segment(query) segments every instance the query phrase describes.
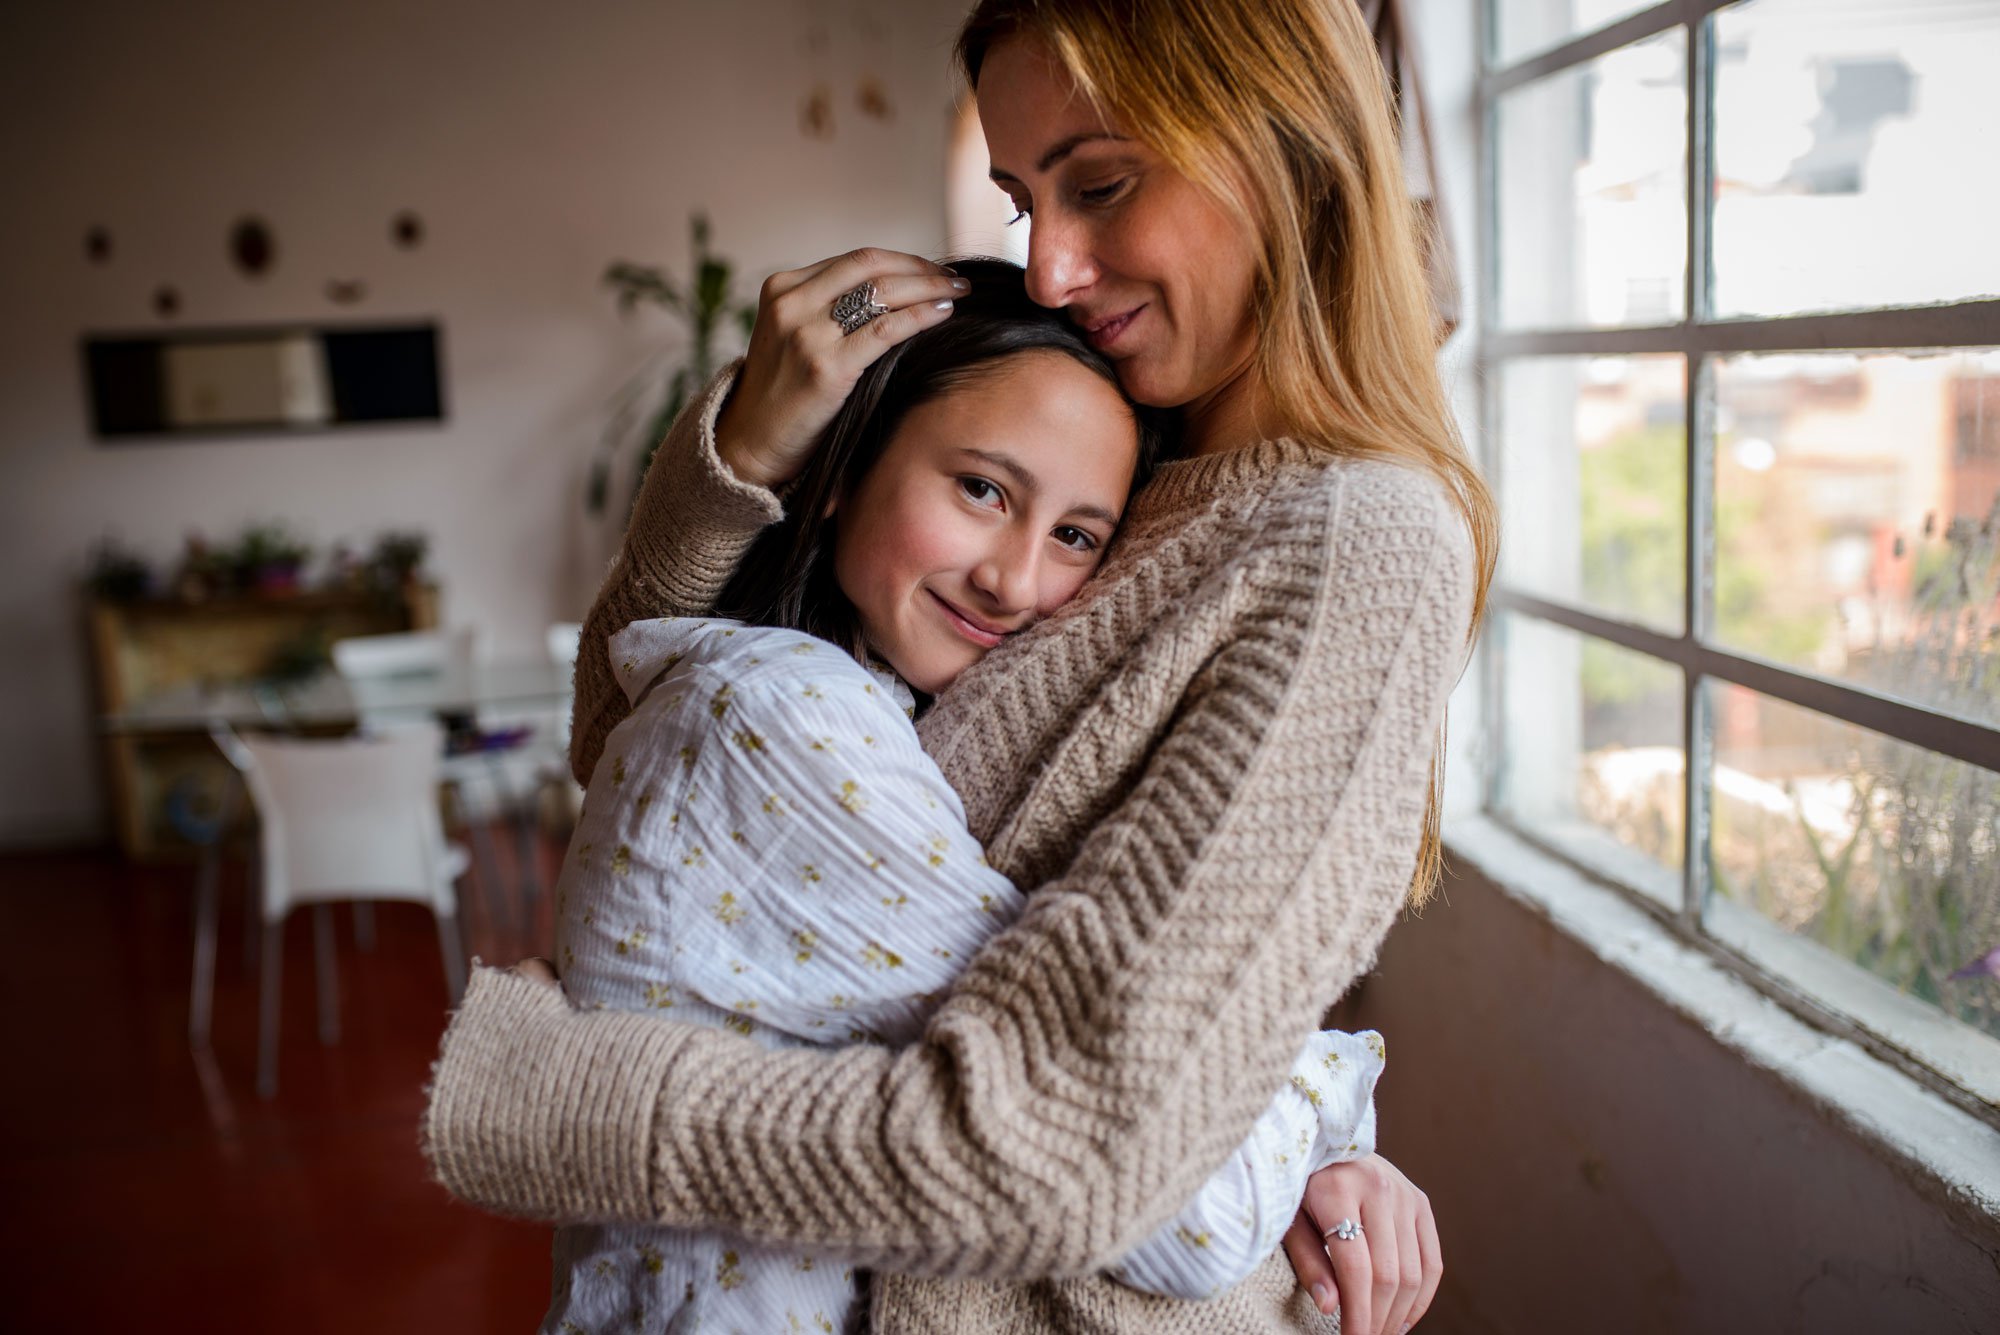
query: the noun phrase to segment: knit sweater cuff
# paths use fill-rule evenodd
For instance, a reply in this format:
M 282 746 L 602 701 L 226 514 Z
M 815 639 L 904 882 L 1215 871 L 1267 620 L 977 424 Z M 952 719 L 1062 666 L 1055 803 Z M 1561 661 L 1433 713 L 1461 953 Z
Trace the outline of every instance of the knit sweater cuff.
M 664 586 L 661 590 L 673 604 L 708 604 L 732 575 L 742 555 L 762 529 L 784 517 L 780 500 L 771 490 L 741 480 L 718 456 L 714 424 L 735 385 L 740 359 L 720 371 L 661 444 L 643 489 L 625 540 L 624 559 L 635 574 Z
M 651 1215 L 649 1155 L 656 1104 L 666 1072 L 688 1031 L 639 1013 L 584 1015 L 571 1009 L 560 991 L 498 968 L 475 968 L 462 1004 L 446 1030 L 421 1131 L 423 1147 L 438 1181 L 455 1196 L 480 1207 L 508 1215 L 563 1222 L 643 1219 Z

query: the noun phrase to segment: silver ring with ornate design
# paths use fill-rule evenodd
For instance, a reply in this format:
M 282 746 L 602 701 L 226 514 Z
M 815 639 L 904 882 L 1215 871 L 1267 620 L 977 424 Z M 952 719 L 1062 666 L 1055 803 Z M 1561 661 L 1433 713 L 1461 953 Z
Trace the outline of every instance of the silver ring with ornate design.
M 1327 1232 L 1326 1237 L 1345 1242 L 1360 1238 L 1364 1231 L 1360 1223 L 1350 1218 L 1342 1218 L 1332 1229 Z
M 831 317 L 841 328 L 845 335 L 851 335 L 890 309 L 876 300 L 877 290 L 872 282 L 864 282 L 836 299 L 831 310 Z

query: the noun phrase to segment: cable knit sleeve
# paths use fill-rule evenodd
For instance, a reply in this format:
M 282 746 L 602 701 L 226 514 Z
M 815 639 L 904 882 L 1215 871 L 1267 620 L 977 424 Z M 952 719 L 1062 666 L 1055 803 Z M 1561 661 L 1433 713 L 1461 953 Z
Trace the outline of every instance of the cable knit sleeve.
M 1465 654 L 1474 561 L 1460 521 L 1434 486 L 1399 483 L 1358 506 L 1352 480 L 1332 483 L 1279 534 L 1264 523 L 1259 549 L 1229 573 L 1240 598 L 1231 626 L 1177 700 L 1139 779 L 1056 880 L 1035 890 L 1024 917 L 979 953 L 917 1043 L 898 1050 L 764 1052 L 730 1035 L 657 1024 L 633 1035 L 512 977 L 482 975 L 446 1036 L 425 1125 L 428 1150 L 445 1186 L 471 1203 L 528 1217 L 639 1219 L 809 1246 L 894 1272 L 1011 1280 L 1099 1271 L 1169 1218 L 1250 1131 L 1323 1011 L 1372 960 L 1410 882 L 1438 721 Z
M 586 787 L 609 732 L 629 713 L 629 703 L 612 673 L 606 647 L 609 637 L 633 622 L 661 617 L 707 614 L 760 530 L 783 517 L 780 502 L 772 491 L 740 481 L 718 458 L 714 438 L 714 422 L 734 384 L 740 361 L 725 368 L 676 418 L 655 456 L 636 503 L 620 551 L 585 620 L 574 677 L 574 706 L 570 762 L 575 779 Z

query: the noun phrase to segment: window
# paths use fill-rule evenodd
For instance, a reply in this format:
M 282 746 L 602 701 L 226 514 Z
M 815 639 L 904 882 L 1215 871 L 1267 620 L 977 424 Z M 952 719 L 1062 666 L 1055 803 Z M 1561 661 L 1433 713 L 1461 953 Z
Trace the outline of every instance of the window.
M 1490 0 L 1482 78 L 1484 440 L 1504 520 L 1485 686 L 1496 726 L 1486 806 L 1525 837 L 1612 884 L 1780 1000 L 1868 1046 L 1974 1111 L 2000 1122 L 2000 316 L 1999 169 L 2000 0 Z

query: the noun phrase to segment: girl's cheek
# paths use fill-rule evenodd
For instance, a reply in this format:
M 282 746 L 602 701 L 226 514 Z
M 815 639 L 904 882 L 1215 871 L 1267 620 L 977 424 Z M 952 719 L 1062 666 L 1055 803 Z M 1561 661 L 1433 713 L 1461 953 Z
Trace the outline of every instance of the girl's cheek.
M 1095 567 L 1094 563 L 1085 567 L 1062 567 L 1044 582 L 1043 597 L 1038 610 L 1045 615 L 1054 611 L 1073 599 L 1081 590 Z
M 902 563 L 929 572 L 953 566 L 963 560 L 969 547 L 967 518 L 952 507 L 933 504 L 912 505 L 900 515 L 893 541 Z

